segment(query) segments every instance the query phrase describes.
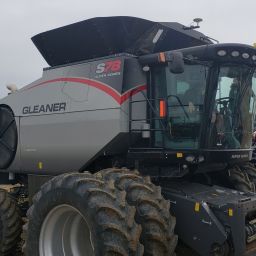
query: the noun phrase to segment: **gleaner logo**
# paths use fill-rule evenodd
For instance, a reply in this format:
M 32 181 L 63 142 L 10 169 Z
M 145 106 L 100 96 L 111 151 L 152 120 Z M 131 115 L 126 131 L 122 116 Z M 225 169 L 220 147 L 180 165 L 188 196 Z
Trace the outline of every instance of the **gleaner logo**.
M 58 112 L 65 111 L 66 109 L 66 103 L 64 102 L 62 103 L 57 103 L 42 105 L 27 106 L 23 107 L 22 113 L 25 114 L 43 113 L 52 112 Z

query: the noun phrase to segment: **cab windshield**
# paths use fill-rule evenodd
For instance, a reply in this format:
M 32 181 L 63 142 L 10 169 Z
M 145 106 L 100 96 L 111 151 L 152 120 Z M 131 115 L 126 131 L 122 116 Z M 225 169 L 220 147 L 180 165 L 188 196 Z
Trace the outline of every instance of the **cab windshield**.
M 218 85 L 215 100 L 215 105 L 212 113 L 210 135 L 210 147 L 215 148 L 232 149 L 247 148 L 251 148 L 252 127 L 255 111 L 255 93 L 256 85 L 253 70 L 245 66 L 221 66 L 219 72 L 218 81 Z
M 252 127 L 255 110 L 255 102 L 256 82 L 254 70 L 248 66 L 240 65 L 225 65 L 218 67 L 211 67 L 201 64 L 185 64 L 185 68 L 183 74 L 174 74 L 169 71 L 167 67 L 155 67 L 153 73 L 153 77 L 156 99 L 155 108 L 160 111 L 159 102 L 162 98 L 166 104 L 166 118 L 161 120 L 155 119 L 155 146 L 173 149 L 196 149 L 200 147 L 211 149 L 228 149 L 251 148 Z M 201 133 L 206 137 L 200 140 Z M 215 79 L 212 74 L 210 79 L 208 79 L 210 73 L 215 75 Z

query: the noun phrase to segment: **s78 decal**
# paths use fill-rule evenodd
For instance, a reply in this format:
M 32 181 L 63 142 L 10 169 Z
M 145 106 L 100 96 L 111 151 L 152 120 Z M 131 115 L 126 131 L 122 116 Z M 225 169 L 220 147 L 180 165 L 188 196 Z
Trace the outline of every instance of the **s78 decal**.
M 113 76 L 117 76 L 121 74 L 122 62 L 119 58 L 118 60 L 104 61 L 106 62 L 99 63 L 96 67 L 95 73 L 95 78 L 100 78 Z

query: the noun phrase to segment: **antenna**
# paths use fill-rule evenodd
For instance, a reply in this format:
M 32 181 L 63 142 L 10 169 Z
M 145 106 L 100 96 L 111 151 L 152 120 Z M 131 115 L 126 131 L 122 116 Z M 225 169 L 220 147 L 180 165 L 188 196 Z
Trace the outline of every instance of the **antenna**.
M 191 30 L 195 29 L 200 28 L 200 27 L 199 23 L 203 21 L 203 19 L 201 18 L 194 18 L 192 23 L 188 27 L 184 26 L 183 27 L 184 30 Z M 193 25 L 193 23 L 196 23 L 196 25 Z
M 194 18 L 193 20 L 196 24 L 197 27 L 201 27 L 199 25 L 199 23 L 203 21 L 203 19 L 201 18 Z

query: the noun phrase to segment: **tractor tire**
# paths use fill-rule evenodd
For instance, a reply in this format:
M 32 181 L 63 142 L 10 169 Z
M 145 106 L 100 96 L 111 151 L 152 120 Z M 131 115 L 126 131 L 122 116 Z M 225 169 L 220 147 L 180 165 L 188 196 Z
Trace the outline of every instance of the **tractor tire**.
M 17 205 L 16 200 L 9 195 L 5 190 L 1 189 L 0 192 L 0 254 L 1 256 L 6 255 L 17 255 L 17 250 L 19 249 L 21 237 L 22 227 L 22 219 L 20 215 L 19 209 Z
M 255 192 L 256 172 L 256 170 L 254 166 L 250 163 L 245 163 L 247 164 L 240 165 L 236 165 L 229 169 L 228 170 L 228 179 L 231 185 L 231 187 L 239 191 L 246 192 Z
M 143 247 L 139 241 L 141 231 L 141 227 L 137 225 L 134 219 L 135 213 L 135 208 L 128 205 L 125 200 L 125 192 L 121 193 L 114 188 L 113 181 L 106 182 L 96 178 L 90 173 L 74 173 L 70 174 L 64 174 L 56 177 L 44 184 L 41 189 L 33 198 L 33 203 L 28 212 L 27 239 L 25 247 L 25 253 L 29 256 L 60 256 L 69 255 L 80 256 L 84 255 L 95 256 L 139 256 L 143 255 Z
M 177 236 L 173 234 L 176 222 L 175 218 L 170 213 L 170 202 L 164 199 L 161 194 L 161 188 L 156 186 L 151 182 L 149 177 L 141 177 L 138 172 L 125 169 L 106 169 L 94 174 L 97 176 L 101 177 L 106 181 L 111 180 L 115 180 L 115 186 L 121 191 L 126 191 L 126 199 L 129 205 L 136 207 L 136 213 L 135 218 L 136 222 L 142 226 L 142 231 L 140 240 L 144 247 L 144 255 L 149 256 L 167 256 L 176 255 L 174 253 L 177 243 Z

